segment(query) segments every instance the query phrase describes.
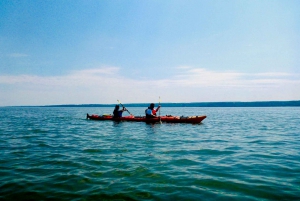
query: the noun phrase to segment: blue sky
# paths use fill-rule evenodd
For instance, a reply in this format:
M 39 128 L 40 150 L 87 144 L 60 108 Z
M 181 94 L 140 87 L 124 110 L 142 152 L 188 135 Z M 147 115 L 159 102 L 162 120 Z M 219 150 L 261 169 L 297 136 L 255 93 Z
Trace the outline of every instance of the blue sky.
M 92 0 L 55 0 L 51 1 L 33 0 L 1 0 L 0 5 L 0 106 L 17 105 L 78 104 L 99 103 L 117 103 L 117 98 L 125 103 L 157 102 L 160 95 L 162 102 L 258 101 L 281 100 L 300 100 L 300 1 L 254 0 L 194 0 L 153 1 L 145 0 L 104 0 L 100 1 Z

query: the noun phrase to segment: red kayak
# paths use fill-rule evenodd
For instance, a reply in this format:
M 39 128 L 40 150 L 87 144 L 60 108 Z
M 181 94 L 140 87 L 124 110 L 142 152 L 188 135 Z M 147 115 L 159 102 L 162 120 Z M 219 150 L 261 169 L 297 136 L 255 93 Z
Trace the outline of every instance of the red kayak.
M 105 121 L 103 120 L 120 121 L 127 121 L 138 122 L 155 123 L 159 122 L 176 123 L 195 123 L 193 124 L 199 123 L 207 117 L 205 116 L 189 116 L 185 117 L 181 116 L 170 116 L 172 115 L 163 116 L 152 118 L 147 118 L 144 116 L 128 116 L 117 118 L 113 118 L 113 116 L 111 115 L 90 115 L 88 113 L 86 118 L 92 120 L 98 120 Z

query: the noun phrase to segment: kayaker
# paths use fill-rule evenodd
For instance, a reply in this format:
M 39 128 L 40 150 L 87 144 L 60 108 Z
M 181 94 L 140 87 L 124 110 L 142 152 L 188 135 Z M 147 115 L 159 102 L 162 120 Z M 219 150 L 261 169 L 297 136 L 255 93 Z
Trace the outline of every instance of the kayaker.
M 124 109 L 124 106 L 122 110 L 119 110 L 119 105 L 116 105 L 114 110 L 113 113 L 113 118 L 117 118 L 122 117 L 122 113 L 127 110 L 126 109 L 125 107 Z
M 145 111 L 146 118 L 152 118 L 156 117 L 156 112 L 160 109 L 160 105 L 156 108 L 158 109 L 154 109 L 155 106 L 154 103 L 151 103 L 150 105 Z

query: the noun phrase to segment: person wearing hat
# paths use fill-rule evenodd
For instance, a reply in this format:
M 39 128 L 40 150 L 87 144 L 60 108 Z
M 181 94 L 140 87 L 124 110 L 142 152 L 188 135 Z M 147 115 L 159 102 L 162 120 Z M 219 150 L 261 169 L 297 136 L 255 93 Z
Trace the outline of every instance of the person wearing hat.
M 160 105 L 156 108 L 158 109 L 154 109 L 155 106 L 154 103 L 151 103 L 150 105 L 145 111 L 146 118 L 152 118 L 156 117 L 156 112 L 160 109 Z

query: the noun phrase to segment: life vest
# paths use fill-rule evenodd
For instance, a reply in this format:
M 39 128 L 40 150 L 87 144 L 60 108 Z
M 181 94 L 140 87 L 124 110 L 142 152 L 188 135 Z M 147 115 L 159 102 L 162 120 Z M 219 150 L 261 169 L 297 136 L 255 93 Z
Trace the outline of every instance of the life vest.
M 148 115 L 152 115 L 152 110 L 149 108 L 148 108 L 145 110 L 145 114 Z
M 155 109 L 151 110 L 152 109 L 148 108 L 145 110 L 145 114 L 147 118 L 151 118 L 155 117 L 156 113 L 156 110 Z

